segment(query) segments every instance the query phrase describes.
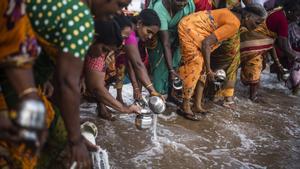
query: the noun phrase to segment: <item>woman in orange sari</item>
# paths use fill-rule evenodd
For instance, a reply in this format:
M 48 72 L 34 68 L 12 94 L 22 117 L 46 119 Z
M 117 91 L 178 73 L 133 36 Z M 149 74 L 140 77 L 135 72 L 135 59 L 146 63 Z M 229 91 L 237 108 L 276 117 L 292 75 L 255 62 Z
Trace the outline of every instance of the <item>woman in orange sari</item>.
M 190 15 L 182 19 L 178 27 L 179 36 L 182 55 L 181 65 L 179 69 L 179 74 L 183 82 L 183 101 L 182 110 L 185 117 L 192 120 L 200 120 L 195 113 L 200 113 L 204 111 L 201 104 L 204 86 L 206 79 L 205 73 L 207 75 L 210 81 L 214 81 L 215 77 L 215 73 L 211 70 L 210 59 L 211 52 L 219 46 L 221 42 L 235 35 L 238 31 L 241 24 L 249 29 L 254 29 L 258 23 L 262 22 L 267 13 L 262 6 L 255 4 L 251 4 L 244 8 L 235 7 L 231 12 L 229 9 L 221 9 L 209 11 L 201 11 Z M 195 95 L 193 110 L 191 109 L 190 102 L 193 95 Z

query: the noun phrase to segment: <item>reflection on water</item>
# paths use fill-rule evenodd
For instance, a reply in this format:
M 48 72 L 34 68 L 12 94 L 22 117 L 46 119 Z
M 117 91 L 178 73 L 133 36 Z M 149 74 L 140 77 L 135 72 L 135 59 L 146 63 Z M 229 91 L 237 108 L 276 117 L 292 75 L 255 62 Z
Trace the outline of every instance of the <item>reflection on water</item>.
M 188 121 L 170 110 L 157 116 L 157 125 L 148 130 L 138 130 L 134 125 L 135 115 L 118 115 L 118 120 L 113 122 L 103 120 L 95 118 L 95 104 L 91 103 L 86 103 L 82 104 L 82 118 L 86 120 L 89 119 L 97 124 L 99 131 L 99 135 L 97 139 L 97 143 L 108 151 L 111 168 L 124 169 L 146 169 L 150 168 L 171 169 L 224 168 L 299 168 L 300 164 L 300 97 L 291 96 L 282 84 L 271 85 L 277 82 L 274 76 L 264 75 L 261 89 L 259 92 L 262 99 L 261 104 L 253 103 L 246 98 L 248 93 L 247 88 L 239 84 L 236 98 L 237 110 L 229 110 L 209 102 L 206 104 L 211 108 L 212 112 L 204 116 L 200 122 Z M 127 103 L 131 102 L 131 89 L 124 89 L 124 99 Z

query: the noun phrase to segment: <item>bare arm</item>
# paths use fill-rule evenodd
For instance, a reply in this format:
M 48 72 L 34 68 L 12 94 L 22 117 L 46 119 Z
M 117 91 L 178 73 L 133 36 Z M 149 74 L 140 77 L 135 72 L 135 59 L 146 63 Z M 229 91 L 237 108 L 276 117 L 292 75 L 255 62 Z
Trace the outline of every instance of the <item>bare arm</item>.
M 203 56 L 204 54 L 204 59 L 207 73 L 213 72 L 212 71 L 210 65 L 211 48 L 211 45 L 215 44 L 216 42 L 217 44 L 217 37 L 213 34 L 210 35 L 203 40 L 201 49 Z
M 127 69 L 129 76 L 130 79 L 133 87 L 135 90 L 135 88 L 139 88 L 135 73 L 133 69 L 133 67 L 130 61 L 128 61 Z
M 151 84 L 151 82 L 147 72 L 146 68 L 143 63 L 141 59 L 139 51 L 137 46 L 133 45 L 126 45 L 125 47 L 126 53 L 132 65 L 133 69 L 134 70 L 136 75 L 138 79 L 142 84 L 142 85 L 146 87 L 147 85 Z M 157 93 L 153 86 L 150 86 L 148 87 L 147 88 L 149 92 L 150 93 Z
M 112 96 L 109 92 L 105 86 L 105 74 L 104 72 L 89 70 L 85 72 L 85 77 L 88 90 L 96 94 L 97 98 L 98 99 L 104 104 L 111 107 L 116 110 L 120 112 L 129 113 L 129 111 L 127 107 L 126 107 Z
M 160 31 L 159 34 L 159 36 L 162 42 L 164 50 L 164 56 L 166 60 L 167 65 L 169 70 L 172 70 L 173 69 L 172 60 L 172 55 L 171 46 L 169 38 L 169 34 L 168 31 Z
M 281 49 L 287 54 L 289 55 L 287 56 L 294 58 L 298 55 L 300 54 L 300 52 L 298 52 L 294 51 L 288 41 L 288 38 L 280 36 L 277 39 L 276 43 L 280 49 Z

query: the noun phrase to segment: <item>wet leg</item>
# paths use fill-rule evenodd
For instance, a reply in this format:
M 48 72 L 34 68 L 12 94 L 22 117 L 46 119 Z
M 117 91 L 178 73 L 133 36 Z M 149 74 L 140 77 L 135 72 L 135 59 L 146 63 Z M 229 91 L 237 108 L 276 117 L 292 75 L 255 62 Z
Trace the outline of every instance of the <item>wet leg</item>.
M 204 84 L 200 81 L 199 80 L 195 89 L 195 100 L 194 104 L 193 109 L 195 113 L 203 113 L 207 111 L 208 110 L 205 110 L 202 106 L 202 101 L 204 88 Z

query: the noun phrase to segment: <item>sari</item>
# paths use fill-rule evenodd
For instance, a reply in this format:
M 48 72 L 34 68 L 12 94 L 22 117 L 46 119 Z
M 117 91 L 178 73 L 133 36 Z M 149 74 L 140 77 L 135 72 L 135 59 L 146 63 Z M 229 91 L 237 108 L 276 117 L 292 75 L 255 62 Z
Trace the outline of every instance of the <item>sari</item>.
M 287 87 L 292 90 L 296 94 L 300 88 L 300 55 L 297 55 L 295 59 L 294 57 L 291 62 L 290 76 L 287 82 Z M 289 25 L 289 42 L 292 48 L 296 51 L 300 53 L 300 25 L 295 22 L 290 24 Z
M 0 66 L 4 66 L 31 67 L 34 61 L 38 54 L 39 48 L 32 28 L 29 20 L 24 10 L 25 6 L 24 2 L 20 1 L 12 0 L 7 0 L 3 1 L 0 1 L 0 61 Z
M 170 43 L 172 55 L 172 64 L 174 69 L 177 70 L 179 66 L 181 58 L 180 50 L 179 46 L 177 26 L 180 20 L 185 16 L 189 15 L 195 11 L 195 6 L 193 0 L 188 0 L 188 4 L 181 10 L 176 13 L 171 19 L 171 17 L 167 10 L 164 6 L 161 0 L 153 0 L 148 7 L 156 11 L 161 21 L 161 26 L 160 30 L 169 32 Z M 169 72 L 168 68 L 164 54 L 164 48 L 162 42 L 158 39 L 158 40 L 155 48 L 149 49 L 148 50 L 149 57 L 150 73 L 154 87 L 156 91 L 162 94 L 167 94 L 169 86 Z
M 182 55 L 181 65 L 179 69 L 179 73 L 180 77 L 183 81 L 183 98 L 189 99 L 193 96 L 195 87 L 199 81 L 204 84 L 206 80 L 204 65 L 204 57 L 201 50 L 202 42 L 206 37 L 213 33 L 215 34 L 218 40 L 218 43 L 212 46 L 212 51 L 219 47 L 221 42 L 229 38 L 234 36 L 238 31 L 240 24 L 239 20 L 227 9 L 227 8 L 209 11 L 201 11 L 190 15 L 182 19 L 178 27 L 179 36 L 180 44 Z
M 239 67 L 240 63 L 240 34 L 239 32 L 232 37 L 222 43 L 220 47 L 215 50 L 211 55 L 211 66 L 214 71 L 220 69 L 221 69 L 225 70 L 226 74 L 226 79 L 221 89 L 217 91 L 216 96 L 221 97 L 230 97 L 234 95 L 234 89 L 237 77 L 237 71 Z
M 253 84 L 257 84 L 260 80 L 260 76 L 263 69 L 264 65 L 263 63 L 265 58 L 264 57 L 267 51 L 273 48 L 273 45 L 278 34 L 270 30 L 267 24 L 267 22 L 264 22 L 258 26 L 255 30 L 251 31 L 246 31 L 242 33 L 241 34 L 241 80 L 243 84 L 248 85 Z M 281 10 L 279 9 L 275 9 L 275 10 L 271 12 L 268 16 L 268 17 L 275 12 Z

